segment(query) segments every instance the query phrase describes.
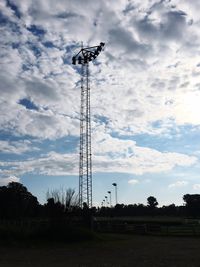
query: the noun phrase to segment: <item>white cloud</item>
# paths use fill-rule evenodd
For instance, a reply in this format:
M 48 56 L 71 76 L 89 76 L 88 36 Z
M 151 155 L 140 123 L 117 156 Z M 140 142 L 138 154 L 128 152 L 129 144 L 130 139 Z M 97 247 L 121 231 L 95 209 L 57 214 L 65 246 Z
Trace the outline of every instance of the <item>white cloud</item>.
M 194 190 L 200 190 L 200 184 L 194 184 L 193 187 Z
M 135 185 L 139 183 L 139 181 L 135 179 L 132 179 L 128 181 L 128 184 Z
M 93 114 L 102 115 L 109 118 L 108 127 L 116 132 L 130 134 L 146 133 L 151 134 L 169 133 L 169 129 L 174 128 L 174 123 L 178 126 L 188 124 L 199 125 L 200 121 L 198 115 L 199 108 L 197 104 L 193 105 L 194 98 L 198 104 L 199 92 L 192 90 L 198 82 L 198 77 L 192 76 L 192 72 L 198 73 L 197 65 L 200 59 L 197 55 L 198 46 L 190 48 L 187 44 L 188 40 L 195 40 L 196 45 L 200 40 L 195 25 L 189 25 L 188 22 L 192 16 L 189 11 L 190 6 L 195 13 L 196 4 L 189 4 L 185 1 L 179 1 L 176 8 L 165 2 L 147 1 L 130 3 L 129 1 L 118 1 L 112 5 L 103 0 L 95 4 L 91 1 L 85 1 L 84 4 L 80 1 L 73 2 L 60 0 L 56 2 L 48 0 L 44 3 L 39 1 L 21 1 L 15 0 L 14 3 L 18 6 L 21 13 L 21 19 L 16 18 L 13 11 L 3 2 L 1 8 L 8 19 L 13 21 L 20 30 L 17 30 L 8 23 L 4 30 L 5 35 L 2 39 L 1 62 L 4 66 L 1 95 L 7 94 L 1 100 L 6 101 L 7 109 L 13 108 L 13 102 L 17 102 L 20 97 L 29 97 L 41 108 L 47 108 L 52 112 L 47 120 L 45 112 L 36 115 L 21 109 L 16 104 L 13 114 L 9 114 L 0 121 L 0 125 L 11 131 L 15 129 L 18 135 L 28 134 L 42 138 L 58 138 L 70 132 L 62 130 L 76 127 L 71 133 L 78 133 L 78 123 L 61 119 L 63 113 L 74 118 L 79 114 L 80 91 L 74 89 L 79 77 L 70 64 L 72 54 L 78 50 L 69 47 L 81 40 L 92 45 L 102 40 L 106 42 L 106 51 L 99 56 L 101 66 L 91 66 L 92 82 L 92 106 Z M 33 24 L 47 32 L 39 38 L 25 28 Z M 45 42 L 51 43 L 53 47 L 45 47 Z M 154 127 L 153 123 L 159 121 L 159 127 Z M 187 53 L 192 53 L 196 57 L 190 57 Z M 188 84 L 187 88 L 182 88 L 183 84 Z M 40 56 L 35 55 L 38 48 Z M 52 123 L 52 130 L 47 126 Z M 43 130 L 39 127 L 43 122 Z M 54 113 L 59 114 L 54 119 Z M 13 48 L 13 43 L 18 44 Z M 63 64 L 65 59 L 68 64 Z
M 93 154 L 93 172 L 113 172 L 130 173 L 140 175 L 147 173 L 157 173 L 169 171 L 178 166 L 185 167 L 190 166 L 196 163 L 197 159 L 193 157 L 178 153 L 162 153 L 154 149 L 137 146 L 134 141 L 128 140 L 120 140 L 116 138 L 111 138 L 110 141 L 107 137 L 105 140 L 101 140 L 95 145 L 100 148 L 98 149 L 94 147 Z M 23 161 L 15 161 L 9 162 L 1 161 L 0 164 L 3 168 L 1 176 L 15 175 L 19 176 L 26 173 L 49 175 L 78 175 L 78 162 L 79 160 L 78 153 L 70 154 L 61 154 L 53 151 L 38 158 L 34 158 Z M 116 146 L 118 149 L 114 150 Z
M 23 141 L 1 141 L 0 139 L 0 151 L 1 153 L 14 154 L 23 154 L 25 152 L 32 151 L 36 151 L 40 149 L 34 146 L 31 142 L 27 140 Z
M 44 155 L 39 158 L 32 158 L 25 161 L 0 162 L 0 166 L 4 168 L 3 169 L 0 173 L 2 177 L 5 176 L 11 176 L 15 175 L 19 176 L 28 173 L 47 175 L 51 176 L 52 175 L 71 175 L 78 174 L 78 155 L 76 154 L 60 154 L 55 152 L 51 152 L 46 155 Z
M 172 184 L 169 184 L 168 187 L 171 188 L 177 188 L 184 187 L 188 185 L 188 182 L 186 181 L 178 181 Z
M 171 5 L 170 1 L 116 1 L 112 3 L 104 0 L 96 2 L 90 0 L 84 1 L 66 1 L 62 0 L 30 1 L 13 0 L 21 13 L 21 19 L 17 18 L 14 12 L 5 1 L 1 1 L 0 8 L 9 23 L 3 25 L 3 33 L 0 53 L 2 70 L 0 80 L 0 128 L 12 135 L 23 136 L 31 136 L 41 139 L 56 139 L 66 136 L 79 136 L 80 84 L 80 78 L 77 67 L 71 67 L 71 56 L 80 49 L 80 40 L 83 40 L 85 45 L 94 45 L 102 41 L 106 42 L 105 51 L 101 53 L 98 59 L 101 64 L 91 65 L 91 92 L 92 130 L 94 161 L 94 171 L 123 172 L 138 174 L 163 172 L 171 170 L 177 166 L 186 167 L 191 166 L 197 162 L 196 158 L 182 153 L 168 152 L 162 152 L 152 148 L 138 146 L 134 140 L 134 134 L 144 134 L 170 136 L 171 131 L 179 132 L 179 127 L 186 125 L 196 126 L 200 125 L 200 114 L 199 68 L 200 58 L 199 54 L 200 34 L 197 8 L 200 4 L 186 1 L 176 1 L 176 7 Z M 56 175 L 77 174 L 78 161 L 77 156 L 68 154 L 51 153 L 46 156 L 21 162 L 10 162 L 2 164 L 8 167 L 3 173 L 20 175 L 26 172 L 40 173 L 50 175 Z M 2 141 L 0 145 L 2 150 L 7 153 L 20 154 L 30 150 L 31 146 L 26 143 L 21 143 Z M 37 106 L 39 110 L 30 110 L 19 104 L 19 99 L 28 98 Z M 44 34 L 37 36 L 27 28 L 33 25 L 44 30 Z M 123 140 L 121 135 L 130 136 L 130 140 Z M 119 137 L 114 139 L 113 132 Z M 102 118 L 107 119 L 104 123 Z
M 21 180 L 17 177 L 13 176 L 11 176 L 4 178 L 0 178 L 0 186 L 4 186 L 11 182 L 18 182 Z
M 184 154 L 172 152 L 161 152 L 155 149 L 144 147 L 138 146 L 135 141 L 129 140 L 124 140 L 112 137 L 105 132 L 104 135 L 102 132 L 106 130 L 101 129 L 97 130 L 94 135 L 93 151 L 94 155 L 93 160 L 93 164 L 95 172 L 111 172 L 115 171 L 119 172 L 132 173 L 139 175 L 146 173 L 156 173 L 169 171 L 178 166 L 186 167 L 191 166 L 197 162 L 197 157 L 189 156 Z

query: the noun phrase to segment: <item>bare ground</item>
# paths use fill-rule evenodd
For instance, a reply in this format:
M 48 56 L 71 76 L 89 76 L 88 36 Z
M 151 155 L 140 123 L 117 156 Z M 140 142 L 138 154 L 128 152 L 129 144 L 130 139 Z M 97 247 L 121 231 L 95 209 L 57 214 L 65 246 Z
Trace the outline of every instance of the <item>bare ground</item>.
M 64 267 L 68 266 L 73 267 L 75 266 L 80 267 L 123 267 L 127 266 L 146 267 L 200 267 L 200 238 L 184 237 L 173 237 L 139 236 L 108 235 L 99 241 L 84 242 L 69 244 L 58 244 L 34 245 L 26 247 L 22 246 L 19 247 L 13 246 L 0 247 L 0 267 Z

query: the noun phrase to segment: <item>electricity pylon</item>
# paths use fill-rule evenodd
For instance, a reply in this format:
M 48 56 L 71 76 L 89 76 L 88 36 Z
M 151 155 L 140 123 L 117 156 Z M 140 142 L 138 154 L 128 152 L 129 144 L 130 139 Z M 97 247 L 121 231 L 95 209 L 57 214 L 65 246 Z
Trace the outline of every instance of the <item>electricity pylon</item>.
M 72 64 L 76 65 L 76 63 L 81 65 L 81 97 L 80 120 L 80 144 L 79 167 L 79 206 L 82 208 L 85 202 L 90 209 L 92 206 L 92 162 L 91 139 L 91 125 L 90 102 L 90 96 L 89 63 L 92 61 L 98 56 L 105 44 L 101 42 L 100 45 L 91 47 L 82 48 L 76 55 L 72 57 Z

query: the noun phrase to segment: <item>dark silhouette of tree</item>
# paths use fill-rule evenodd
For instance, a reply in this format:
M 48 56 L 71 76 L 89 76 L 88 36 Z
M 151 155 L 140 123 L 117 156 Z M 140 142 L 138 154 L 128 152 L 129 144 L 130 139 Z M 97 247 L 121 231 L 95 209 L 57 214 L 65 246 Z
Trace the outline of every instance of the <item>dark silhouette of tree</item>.
M 156 215 L 158 203 L 156 198 L 152 196 L 151 196 L 147 198 L 147 202 L 148 214 L 150 215 L 154 215 L 152 216 Z
M 60 188 L 61 189 L 48 190 L 46 195 L 47 199 L 47 202 L 49 199 L 53 199 L 54 201 L 54 206 L 56 202 L 57 203 L 60 203 L 63 208 L 63 212 L 67 213 L 72 211 L 74 208 L 78 206 L 78 198 L 76 194 L 75 195 L 75 190 L 70 188 L 66 189 Z
M 146 215 L 146 206 L 140 203 L 137 205 L 135 205 L 136 213 L 138 216 Z
M 167 206 L 162 206 L 164 207 L 160 208 L 160 215 L 174 216 L 178 216 L 179 211 L 178 207 L 175 206 L 175 204 L 171 204 Z
M 43 205 L 39 204 L 36 197 L 31 194 L 23 184 L 14 182 L 10 182 L 7 186 L 0 186 L 0 219 L 19 219 L 40 216 L 40 218 L 49 217 L 54 221 L 58 219 L 62 221 L 67 221 L 73 224 L 73 218 L 82 218 L 86 226 L 87 225 L 91 225 L 91 218 L 95 216 L 104 216 L 102 217 L 115 216 L 145 216 L 149 215 L 170 216 L 178 216 L 182 217 L 187 215 L 193 217 L 200 217 L 200 194 L 187 194 L 182 197 L 186 206 L 177 206 L 174 204 L 158 208 L 158 200 L 153 196 L 149 196 L 147 199 L 147 205 L 141 204 L 118 204 L 113 207 L 89 208 L 85 202 L 82 208 L 78 206 L 78 199 L 74 190 L 70 188 L 63 190 L 62 188 L 58 190 L 56 189 L 47 192 L 47 203 Z
M 47 202 L 44 206 L 46 213 L 47 217 L 52 218 L 56 218 L 60 217 L 59 218 L 63 216 L 64 214 L 64 210 L 65 208 L 63 204 L 59 202 L 60 201 L 55 202 L 54 198 L 49 198 L 47 201 Z
M 7 187 L 5 186 L 1 186 L 0 189 L 0 218 L 4 219 L 7 218 L 9 212 L 8 209 L 8 202 L 9 200 L 8 196 Z
M 200 216 L 200 195 L 198 194 L 187 194 L 183 196 L 183 199 L 186 204 L 186 209 L 187 215 L 195 217 Z
M 20 183 L 15 182 L 11 182 L 6 186 L 0 187 L 0 208 L 1 212 L 0 214 L 1 218 L 11 218 L 30 217 L 35 216 L 38 214 L 39 204 L 36 197 L 31 194 L 27 189 L 27 188 Z
M 157 199 L 155 197 L 151 196 L 147 198 L 147 206 L 152 209 L 155 209 L 158 205 Z

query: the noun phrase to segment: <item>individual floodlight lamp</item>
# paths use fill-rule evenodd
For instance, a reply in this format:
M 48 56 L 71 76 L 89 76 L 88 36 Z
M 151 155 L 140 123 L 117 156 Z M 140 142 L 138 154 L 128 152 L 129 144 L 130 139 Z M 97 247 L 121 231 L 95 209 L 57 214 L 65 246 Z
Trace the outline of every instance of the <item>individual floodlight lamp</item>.
M 72 64 L 75 65 L 76 65 L 76 57 L 72 57 Z

